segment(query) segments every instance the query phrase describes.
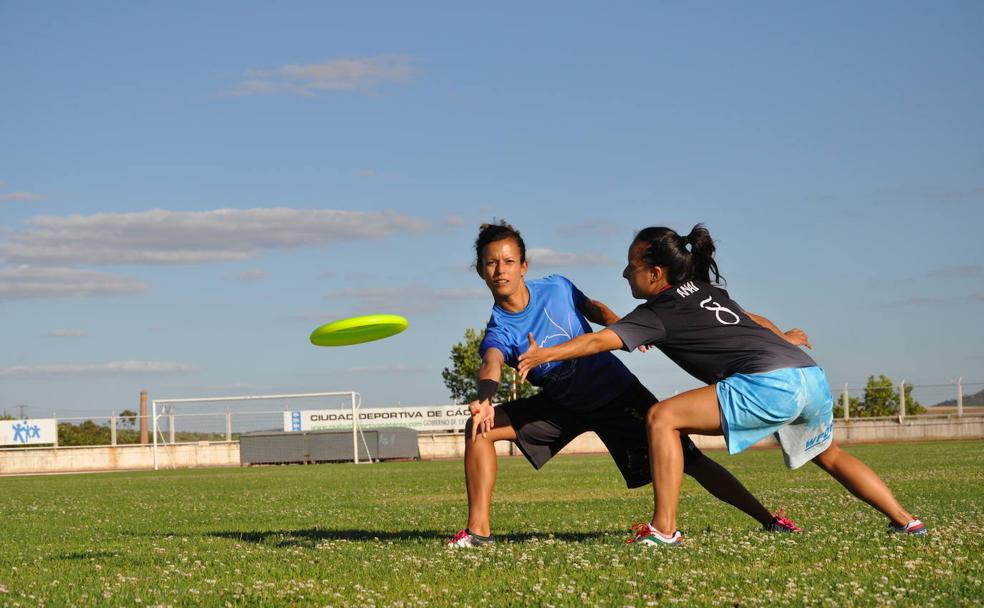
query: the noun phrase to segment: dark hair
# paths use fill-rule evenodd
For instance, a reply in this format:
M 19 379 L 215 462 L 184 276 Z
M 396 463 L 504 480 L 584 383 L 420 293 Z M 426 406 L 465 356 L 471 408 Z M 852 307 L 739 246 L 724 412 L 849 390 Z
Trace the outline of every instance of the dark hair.
M 504 220 L 500 220 L 495 223 L 486 223 L 481 225 L 478 237 L 475 242 L 476 266 L 476 270 L 481 277 L 482 275 L 482 254 L 485 247 L 491 243 L 506 239 L 514 239 L 517 243 L 520 250 L 520 264 L 526 262 L 526 247 L 520 232 L 514 228 Z
M 685 238 L 672 229 L 664 227 L 648 227 L 639 232 L 635 237 L 633 243 L 643 243 L 647 245 L 642 257 L 643 261 L 650 266 L 660 266 L 666 269 L 669 283 L 675 285 L 694 279 L 711 284 L 711 272 L 714 276 L 714 283 L 721 284 L 723 280 L 713 256 L 716 248 L 709 232 L 703 224 L 696 224 Z M 688 243 L 692 246 L 690 252 L 685 248 Z

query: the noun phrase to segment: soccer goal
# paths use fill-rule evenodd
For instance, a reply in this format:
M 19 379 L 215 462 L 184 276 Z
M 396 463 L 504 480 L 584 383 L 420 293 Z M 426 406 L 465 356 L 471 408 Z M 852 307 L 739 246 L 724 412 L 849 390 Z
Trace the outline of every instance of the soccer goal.
M 288 426 L 287 421 L 302 410 L 331 410 L 344 412 L 343 420 L 351 420 L 352 440 L 352 459 L 356 464 L 372 461 L 360 423 L 361 394 L 353 391 L 167 399 L 152 399 L 153 466 L 155 470 L 159 470 L 161 447 L 205 441 L 232 442 L 234 433 L 263 430 L 303 431 L 298 425 Z M 360 459 L 359 438 L 363 444 L 365 458 Z M 283 409 L 270 409 L 276 405 L 281 405 Z

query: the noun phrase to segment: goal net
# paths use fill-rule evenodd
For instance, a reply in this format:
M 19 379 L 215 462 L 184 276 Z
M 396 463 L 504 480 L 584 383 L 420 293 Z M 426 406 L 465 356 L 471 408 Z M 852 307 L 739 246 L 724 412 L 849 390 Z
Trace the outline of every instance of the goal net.
M 291 422 L 301 410 L 331 410 L 339 412 L 339 418 L 351 422 L 352 442 L 352 462 L 372 462 L 360 424 L 361 395 L 355 391 L 330 392 L 165 399 L 152 399 L 153 464 L 156 471 L 159 467 L 162 459 L 168 456 L 168 446 L 205 442 L 234 442 L 243 433 L 259 431 L 297 431 L 304 430 Z

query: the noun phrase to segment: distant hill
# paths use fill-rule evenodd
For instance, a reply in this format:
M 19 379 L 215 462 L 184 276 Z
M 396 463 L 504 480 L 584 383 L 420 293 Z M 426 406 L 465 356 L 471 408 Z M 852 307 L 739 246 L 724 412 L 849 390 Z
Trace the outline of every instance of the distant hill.
M 984 406 L 984 388 L 980 391 L 970 395 L 963 395 L 963 406 Z M 948 400 L 936 404 L 929 407 L 951 407 L 956 406 L 956 398 Z

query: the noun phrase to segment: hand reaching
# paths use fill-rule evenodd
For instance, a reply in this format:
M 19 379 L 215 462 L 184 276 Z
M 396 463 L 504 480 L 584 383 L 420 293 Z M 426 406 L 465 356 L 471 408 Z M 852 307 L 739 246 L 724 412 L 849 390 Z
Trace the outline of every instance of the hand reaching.
M 794 328 L 784 332 L 785 339 L 792 344 L 798 346 L 803 346 L 812 349 L 812 345 L 809 341 L 808 335 L 802 330 L 798 328 Z
M 527 351 L 519 356 L 519 369 L 521 381 L 525 381 L 529 372 L 540 365 L 547 362 L 546 357 L 542 356 L 542 351 L 537 344 L 533 334 L 528 333 L 529 347 Z

